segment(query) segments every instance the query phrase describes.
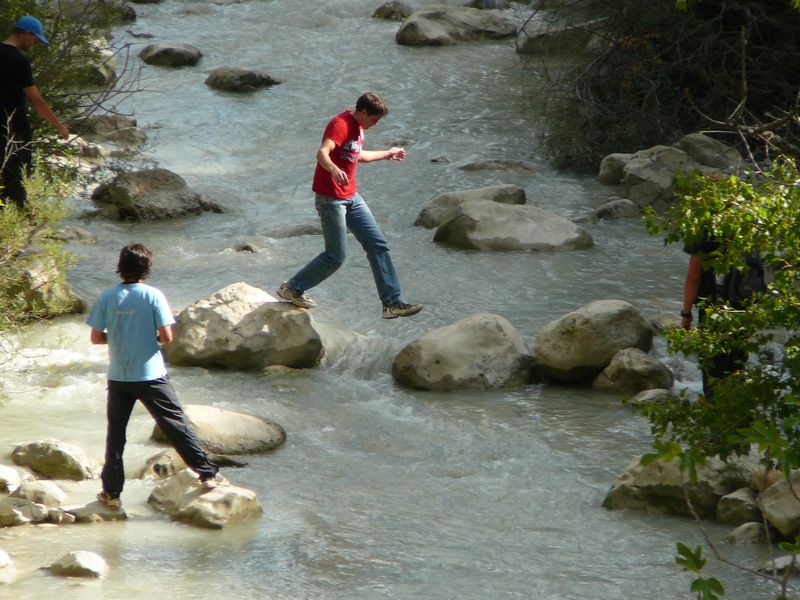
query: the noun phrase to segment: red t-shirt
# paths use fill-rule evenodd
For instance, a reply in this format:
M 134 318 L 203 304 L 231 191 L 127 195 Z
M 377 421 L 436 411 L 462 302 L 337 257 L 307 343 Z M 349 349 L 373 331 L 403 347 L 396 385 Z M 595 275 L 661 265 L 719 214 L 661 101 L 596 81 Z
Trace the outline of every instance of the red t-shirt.
M 337 183 L 330 174 L 318 163 L 315 170 L 312 189 L 316 193 L 324 196 L 342 199 L 350 198 L 357 193 L 356 178 L 356 170 L 364 139 L 364 132 L 353 116 L 352 112 L 348 110 L 336 115 L 328 124 L 323 135 L 323 139 L 330 139 L 336 144 L 330 155 L 331 161 L 348 175 L 348 183 L 343 186 Z

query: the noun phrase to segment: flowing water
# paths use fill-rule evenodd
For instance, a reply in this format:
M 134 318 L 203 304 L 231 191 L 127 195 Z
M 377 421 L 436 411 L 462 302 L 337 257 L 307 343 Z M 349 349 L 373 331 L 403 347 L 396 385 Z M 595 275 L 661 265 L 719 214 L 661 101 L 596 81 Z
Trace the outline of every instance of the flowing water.
M 231 481 L 257 491 L 265 511 L 261 520 L 219 532 L 171 523 L 146 507 L 152 482 L 129 480 L 122 500 L 132 517 L 128 522 L 85 526 L 0 529 L 0 545 L 16 562 L 16 580 L 0 587 L 0 598 L 117 599 L 168 596 L 183 599 L 533 598 L 558 599 L 687 598 L 689 577 L 674 564 L 674 542 L 700 543 L 699 530 L 688 519 L 606 511 L 600 505 L 614 478 L 649 446 L 648 424 L 612 396 L 577 387 L 534 385 L 508 391 L 434 393 L 402 389 L 390 378 L 391 359 L 404 344 L 427 331 L 481 310 L 503 315 L 531 342 L 545 323 L 594 299 L 619 298 L 636 304 L 646 316 L 678 311 L 686 257 L 646 235 L 641 223 L 625 221 L 587 225 L 596 242 L 592 250 L 559 253 L 471 252 L 434 245 L 431 231 L 411 225 L 419 211 L 438 193 L 499 183 L 523 185 L 531 202 L 569 218 L 579 217 L 616 192 L 591 178 L 554 171 L 538 153 L 537 79 L 519 66 L 512 40 L 434 48 L 398 47 L 393 38 L 399 24 L 371 19 L 373 0 L 280 0 L 214 4 L 169 0 L 161 4 L 136 4 L 139 21 L 116 32 L 116 42 L 150 43 L 125 31 L 196 44 L 205 54 L 200 66 L 182 69 L 144 68 L 143 91 L 123 102 L 154 140 L 145 155 L 227 208 L 228 212 L 162 223 L 121 224 L 88 219 L 90 201 L 78 198 L 70 222 L 92 231 L 98 243 L 68 247 L 79 258 L 69 282 L 89 302 L 116 281 L 115 264 L 120 246 L 138 240 L 157 251 L 151 283 L 164 290 L 175 311 L 238 280 L 271 291 L 322 248 L 320 236 L 281 236 L 291 226 L 316 223 L 310 184 L 315 152 L 327 120 L 369 89 L 385 95 L 391 114 L 367 133 L 367 149 L 404 145 L 409 153 L 406 162 L 361 165 L 359 186 L 388 237 L 407 300 L 426 304 L 415 318 L 383 322 L 367 262 L 352 238 L 348 264 L 313 292 L 317 321 L 360 333 L 356 342 L 332 354 L 316 369 L 265 375 L 171 367 L 172 380 L 182 401 L 256 413 L 282 423 L 289 435 L 285 445 L 269 455 L 247 457 L 247 467 L 225 470 Z M 0 445 L 8 454 L 17 443 L 50 437 L 77 444 L 99 460 L 103 453 L 106 349 L 90 346 L 82 315 L 32 328 L 19 338 L 20 352 L 5 366 Z M 215 92 L 203 84 L 208 69 L 226 64 L 263 69 L 285 83 L 244 96 Z M 40 570 L 69 550 L 101 553 L 113 569 L 108 579 L 87 582 L 61 581 Z M 131 473 L 157 450 L 149 440 L 150 416 L 138 408 L 130 424 L 126 463 Z M 538 167 L 535 173 L 466 172 L 457 168 L 469 161 L 495 158 L 522 159 Z M 727 579 L 729 598 L 769 598 L 768 589 L 717 564 L 714 571 Z M 74 503 L 91 501 L 99 485 L 94 481 L 64 485 Z M 697 386 L 697 376 L 690 364 L 672 359 L 684 386 Z M 759 548 L 726 549 L 750 562 L 764 557 Z M 260 246 L 258 253 L 237 253 L 231 248 L 243 240 Z M 727 530 L 711 524 L 709 534 L 718 540 Z

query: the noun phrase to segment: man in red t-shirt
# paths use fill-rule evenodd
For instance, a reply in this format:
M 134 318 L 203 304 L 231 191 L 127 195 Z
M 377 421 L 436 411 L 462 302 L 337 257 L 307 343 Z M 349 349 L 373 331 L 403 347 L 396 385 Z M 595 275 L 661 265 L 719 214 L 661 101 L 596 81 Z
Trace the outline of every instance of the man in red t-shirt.
M 408 304 L 402 301 L 399 281 L 392 263 L 388 245 L 369 208 L 357 191 L 356 172 L 358 163 L 385 160 L 401 161 L 407 156 L 404 148 L 395 147 L 381 151 L 363 150 L 364 131 L 378 123 L 389 111 L 385 103 L 376 93 L 366 93 L 359 98 L 354 111 L 347 110 L 335 116 L 326 127 L 321 145 L 316 155 L 317 161 L 312 188 L 316 195 L 316 208 L 321 220 L 326 249 L 278 289 L 277 296 L 301 308 L 312 308 L 317 305 L 305 292 L 319 284 L 335 272 L 346 259 L 347 233 L 348 228 L 365 250 L 382 305 L 382 318 L 389 319 L 414 315 L 424 308 L 419 304 Z

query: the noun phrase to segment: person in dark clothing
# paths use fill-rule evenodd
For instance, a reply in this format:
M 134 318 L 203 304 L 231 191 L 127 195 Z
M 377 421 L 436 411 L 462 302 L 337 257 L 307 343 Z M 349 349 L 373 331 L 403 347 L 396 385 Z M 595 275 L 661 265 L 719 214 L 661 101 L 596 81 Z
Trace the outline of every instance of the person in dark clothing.
M 691 329 L 693 321 L 692 308 L 702 298 L 714 303 L 718 302 L 717 279 L 715 271 L 704 263 L 704 258 L 719 248 L 719 242 L 703 238 L 700 242 L 685 244 L 684 250 L 689 256 L 689 261 L 684 288 L 683 306 L 681 312 L 682 326 L 686 329 Z M 728 376 L 742 368 L 747 360 L 747 353 L 739 349 L 734 349 L 728 352 L 718 354 L 712 357 L 711 364 L 706 368 L 702 368 L 702 376 L 703 392 L 706 397 L 712 397 L 715 382 Z M 703 326 L 705 319 L 705 312 L 700 305 L 698 311 L 698 325 Z
M 90 341 L 94 344 L 107 344 L 109 348 L 107 414 L 108 422 L 105 461 L 101 476 L 103 487 L 97 499 L 111 508 L 121 508 L 120 497 L 124 483 L 123 453 L 126 441 L 126 429 L 136 399 L 141 401 L 186 464 L 199 475 L 201 485 L 207 489 L 228 483 L 219 473 L 218 467 L 210 460 L 188 420 L 169 381 L 158 343 L 168 344 L 174 340 L 171 325 L 175 322 L 163 292 L 142 282 L 150 274 L 153 253 L 142 244 L 132 244 L 121 249 L 117 270 L 123 282 L 104 291 L 95 303 L 86 321 L 91 328 Z
M 0 43 L 0 167 L 1 198 L 14 202 L 20 209 L 24 208 L 27 198 L 23 179 L 30 175 L 32 167 L 32 133 L 27 113 L 29 103 L 41 117 L 51 123 L 63 140 L 69 137 L 68 129 L 61 122 L 41 95 L 35 83 L 30 62 L 24 53 L 40 42 L 48 44 L 41 24 L 35 17 L 26 16 L 18 18 L 11 36 Z

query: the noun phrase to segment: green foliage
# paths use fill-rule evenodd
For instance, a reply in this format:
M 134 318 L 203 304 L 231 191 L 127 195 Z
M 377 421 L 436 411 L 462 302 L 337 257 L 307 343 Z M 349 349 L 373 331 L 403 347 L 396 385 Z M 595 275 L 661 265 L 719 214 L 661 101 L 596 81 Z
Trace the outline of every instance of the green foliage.
M 723 586 L 716 578 L 704 578 L 699 576 L 706 564 L 707 560 L 702 557 L 702 548 L 698 545 L 693 551 L 683 543 L 677 543 L 677 550 L 676 563 L 680 565 L 685 571 L 698 575 L 691 583 L 690 590 L 697 593 L 697 597 L 703 600 L 716 600 L 725 593 Z
M 74 308 L 74 300 L 63 294 L 44 293 L 36 289 L 37 285 L 46 286 L 47 290 L 57 289 L 64 284 L 65 273 L 71 262 L 71 258 L 52 237 L 53 229 L 66 215 L 65 198 L 70 187 L 65 181 L 50 178 L 44 169 L 37 169 L 36 174 L 27 181 L 28 199 L 25 210 L 19 210 L 13 204 L 0 208 L 0 332 L 11 330 L 21 323 L 38 318 L 43 318 L 66 312 Z M 44 270 L 48 276 L 46 281 L 38 282 L 29 274 L 32 269 Z
M 745 256 L 758 250 L 771 274 L 767 293 L 756 296 L 743 311 L 700 299 L 707 318 L 702 327 L 689 329 L 675 328 L 666 333 L 670 351 L 697 355 L 700 366 L 709 365 L 713 356 L 737 347 L 750 352 L 750 359 L 742 370 L 716 383 L 713 396 L 693 398 L 684 393 L 673 399 L 642 407 L 655 435 L 654 451 L 641 458 L 644 465 L 657 459 L 681 461 L 681 470 L 695 480 L 696 470 L 708 457 L 749 453 L 755 446 L 766 464 L 780 469 L 787 478 L 793 469 L 800 468 L 800 397 L 796 386 L 800 378 L 800 190 L 800 172 L 794 159 L 784 157 L 774 162 L 769 172 L 744 176 L 694 178 L 682 182 L 683 197 L 665 214 L 660 216 L 650 209 L 645 216 L 650 233 L 664 235 L 666 243 L 697 242 L 706 236 L 722 242 L 714 252 L 703 256 L 703 263 L 719 274 L 743 265 Z M 706 562 L 699 547 L 693 550 L 679 543 L 677 561 L 684 569 L 698 575 L 691 585 L 698 598 L 713 600 L 725 592 L 719 580 L 699 576 Z M 790 554 L 800 553 L 800 537 L 792 543 L 784 542 L 779 547 Z M 783 596 L 786 592 L 785 580 L 779 582 Z

